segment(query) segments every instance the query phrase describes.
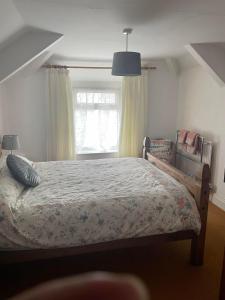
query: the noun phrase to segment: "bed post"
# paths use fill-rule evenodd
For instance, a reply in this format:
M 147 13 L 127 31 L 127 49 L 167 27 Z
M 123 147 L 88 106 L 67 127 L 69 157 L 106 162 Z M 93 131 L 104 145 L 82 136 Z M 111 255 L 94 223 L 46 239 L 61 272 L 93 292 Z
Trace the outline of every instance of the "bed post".
M 151 141 L 149 137 L 144 137 L 143 144 L 143 155 L 142 157 L 147 160 L 148 159 L 147 154 L 149 151 L 150 153 L 150 147 Z
M 196 265 L 201 265 L 203 264 L 204 254 L 205 238 L 206 234 L 207 218 L 208 210 L 209 194 L 210 190 L 209 186 L 210 176 L 210 172 L 209 165 L 205 164 L 203 167 L 202 176 L 202 183 L 201 187 L 200 200 L 198 204 L 199 214 L 200 212 L 201 224 L 201 230 L 199 236 L 196 235 L 193 239 L 192 237 L 191 246 L 191 264 Z

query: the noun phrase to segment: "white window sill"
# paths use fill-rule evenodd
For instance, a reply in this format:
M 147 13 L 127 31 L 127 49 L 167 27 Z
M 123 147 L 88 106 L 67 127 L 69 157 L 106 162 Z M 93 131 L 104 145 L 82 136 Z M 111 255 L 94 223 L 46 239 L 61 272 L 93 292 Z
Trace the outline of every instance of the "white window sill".
M 77 155 L 93 155 L 91 154 L 96 155 L 102 155 L 107 154 L 105 155 L 110 154 L 108 155 L 113 154 L 115 154 L 119 152 L 117 151 L 112 151 L 110 152 L 91 152 L 87 153 L 89 152 L 85 153 L 86 152 L 82 153 L 77 153 Z
M 118 157 L 118 152 L 105 152 L 103 153 L 94 153 L 78 154 L 76 156 L 77 160 L 81 160 L 96 159 L 110 158 L 114 158 Z

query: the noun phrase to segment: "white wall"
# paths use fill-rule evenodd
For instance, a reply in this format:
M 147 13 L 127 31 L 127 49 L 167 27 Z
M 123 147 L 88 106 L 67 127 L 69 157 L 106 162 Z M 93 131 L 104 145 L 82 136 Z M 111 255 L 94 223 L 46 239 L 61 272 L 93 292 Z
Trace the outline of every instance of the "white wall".
M 21 142 L 21 152 L 31 159 L 39 161 L 46 161 L 46 149 L 47 137 L 46 114 L 47 96 L 46 75 L 45 70 L 41 69 L 28 76 L 18 76 L 8 81 L 3 85 L 4 93 L 4 104 L 5 108 L 4 115 L 4 120 L 5 128 L 4 133 L 18 134 Z M 153 63 L 158 69 L 150 72 L 149 85 L 149 136 L 154 137 L 165 137 L 174 138 L 176 130 L 177 84 L 177 79 L 174 73 L 169 70 L 166 64 L 162 61 L 158 61 Z M 93 70 L 93 75 L 86 76 L 84 72 L 78 72 L 72 73 L 72 79 L 76 82 L 75 86 L 84 86 L 91 85 L 92 87 L 98 85 L 118 88 L 120 85 L 119 78 L 106 76 L 104 69 L 101 74 L 96 74 Z M 107 80 L 103 84 L 103 78 Z
M 157 61 L 152 63 L 158 68 L 155 70 L 150 71 L 149 78 L 149 136 L 153 138 L 164 137 L 169 138 L 175 141 L 176 131 L 177 103 L 178 79 L 176 74 L 173 69 L 169 68 L 165 61 Z
M 214 159 L 213 166 L 213 181 L 217 188 L 217 191 L 213 198 L 214 202 L 225 209 L 225 184 L 223 181 L 224 177 L 225 159 L 225 88 L 220 87 L 216 81 L 200 66 L 195 66 L 197 67 L 186 68 L 181 71 L 179 83 L 178 112 L 177 127 L 191 129 L 195 130 L 207 137 L 215 143 Z
M 3 91 L 1 85 L 0 86 L 0 140 L 1 142 L 1 137 L 3 134 L 4 130 L 3 115 Z
M 46 102 L 47 97 L 46 92 L 46 77 L 45 71 L 41 70 L 28 77 L 16 77 L 3 85 L 4 95 L 4 122 L 5 126 L 4 131 L 5 134 L 17 134 L 19 135 L 21 147 L 20 152 L 25 154 L 29 158 L 33 160 L 46 160 Z

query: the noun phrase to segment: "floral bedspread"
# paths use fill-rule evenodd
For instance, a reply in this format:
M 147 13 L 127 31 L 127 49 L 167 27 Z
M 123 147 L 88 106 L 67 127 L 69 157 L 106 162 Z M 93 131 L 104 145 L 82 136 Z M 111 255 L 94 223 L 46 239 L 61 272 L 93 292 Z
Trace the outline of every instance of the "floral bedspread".
M 193 230 L 198 234 L 200 230 L 200 217 L 194 200 L 183 185 L 161 171 L 144 159 L 134 158 L 119 158 L 117 159 L 104 159 L 85 161 L 69 161 L 36 163 L 36 168 L 42 179 L 41 184 L 34 188 L 25 189 L 17 199 L 12 199 L 7 203 L 1 204 L 1 210 L 4 210 L 0 219 L 0 248 L 8 249 L 66 247 L 89 244 L 126 238 L 147 236 L 157 234 L 176 232 L 182 230 Z

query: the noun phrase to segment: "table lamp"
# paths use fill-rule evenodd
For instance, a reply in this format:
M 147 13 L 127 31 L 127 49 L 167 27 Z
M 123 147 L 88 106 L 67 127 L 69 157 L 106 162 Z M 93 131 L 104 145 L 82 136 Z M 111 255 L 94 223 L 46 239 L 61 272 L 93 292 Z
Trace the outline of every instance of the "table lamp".
M 2 140 L 2 144 L 1 148 L 4 150 L 9 150 L 11 151 L 11 155 L 13 150 L 18 150 L 19 148 L 19 140 L 18 135 L 4 135 Z

